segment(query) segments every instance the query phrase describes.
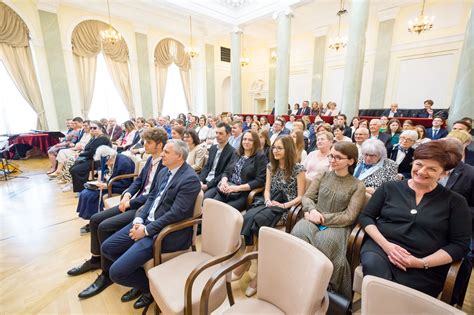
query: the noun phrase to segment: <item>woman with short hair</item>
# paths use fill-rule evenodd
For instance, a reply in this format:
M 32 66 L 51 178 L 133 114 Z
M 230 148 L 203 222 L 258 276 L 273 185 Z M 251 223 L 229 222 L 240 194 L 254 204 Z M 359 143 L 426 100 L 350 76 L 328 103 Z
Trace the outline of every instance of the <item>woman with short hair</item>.
M 198 135 L 199 141 L 200 143 L 205 142 L 208 136 L 209 131 L 209 127 L 207 125 L 207 119 L 205 116 L 201 116 L 198 121 L 198 125 L 196 129 L 195 129 Z
M 205 157 L 207 153 L 207 150 L 205 146 L 200 144 L 200 140 L 197 133 L 194 129 L 188 128 L 184 131 L 183 141 L 187 144 L 189 151 L 186 161 L 198 174 L 204 166 L 205 161 Z
M 329 170 L 329 164 L 328 155 L 330 154 L 330 150 L 333 143 L 333 134 L 327 131 L 320 131 L 316 136 L 317 150 L 310 152 L 306 158 L 303 162 L 303 164 L 306 170 L 306 177 L 311 180 L 313 180 L 319 174 L 323 173 Z
M 346 136 L 344 136 L 345 127 L 342 125 L 337 124 L 332 127 L 332 131 L 334 135 L 334 142 L 340 142 L 344 141 L 348 142 L 352 142 L 352 139 Z
M 373 194 L 376 189 L 382 185 L 382 183 L 390 181 L 397 180 L 398 166 L 394 161 L 387 158 L 387 152 L 384 143 L 377 139 L 366 139 L 361 146 L 361 154 L 362 158 L 359 161 L 353 176 L 363 181 L 366 187 L 366 193 Z
M 448 141 L 437 140 L 422 145 L 415 150 L 411 180 L 385 182 L 374 194 L 360 216 L 359 221 L 368 236 L 362 245 L 361 260 L 364 275 L 372 275 L 399 283 L 435 297 L 439 294 L 442 289 L 451 262 L 460 260 L 468 253 L 471 234 L 471 220 L 466 199 L 437 183 L 444 176 L 459 162 L 461 155 Z
M 413 159 L 414 150 L 413 146 L 418 138 L 418 133 L 414 130 L 404 130 L 401 134 L 399 139 L 399 143 L 392 148 L 390 155 L 391 160 L 395 161 L 398 166 L 398 179 L 410 178 L 411 174 L 411 170 Z

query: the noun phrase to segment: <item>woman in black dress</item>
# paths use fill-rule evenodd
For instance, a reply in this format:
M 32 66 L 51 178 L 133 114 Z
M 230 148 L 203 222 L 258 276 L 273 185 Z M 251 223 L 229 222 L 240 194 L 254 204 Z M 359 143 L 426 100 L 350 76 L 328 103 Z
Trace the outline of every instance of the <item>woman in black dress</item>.
M 442 289 L 450 263 L 464 257 L 469 249 L 471 226 L 470 214 L 465 198 L 439 185 L 437 181 L 456 165 L 461 157 L 452 144 L 439 140 L 423 144 L 415 150 L 413 166 L 411 173 L 413 179 L 385 183 L 375 192 L 370 201 L 359 217 L 360 223 L 368 235 L 362 247 L 361 258 L 364 275 L 373 275 L 399 283 L 436 297 Z

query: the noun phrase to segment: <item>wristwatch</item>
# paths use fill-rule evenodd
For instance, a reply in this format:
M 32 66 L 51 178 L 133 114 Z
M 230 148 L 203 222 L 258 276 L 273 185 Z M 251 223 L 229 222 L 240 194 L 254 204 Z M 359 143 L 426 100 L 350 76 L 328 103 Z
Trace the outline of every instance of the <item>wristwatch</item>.
M 426 260 L 424 258 L 420 259 L 422 260 L 424 269 L 429 269 L 430 267 Z

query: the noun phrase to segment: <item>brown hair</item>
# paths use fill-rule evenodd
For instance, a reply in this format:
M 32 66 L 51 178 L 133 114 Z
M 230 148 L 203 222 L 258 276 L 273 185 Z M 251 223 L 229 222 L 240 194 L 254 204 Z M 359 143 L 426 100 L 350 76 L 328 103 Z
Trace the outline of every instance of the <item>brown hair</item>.
M 396 131 L 396 133 L 401 133 L 402 131 L 402 126 L 401 122 L 397 119 L 392 119 L 388 122 L 387 127 L 384 133 L 391 134 L 390 124 L 391 125 L 393 123 L 397 123 L 399 127 L 398 128 Z
M 285 180 L 289 180 L 292 174 L 293 169 L 297 162 L 297 156 L 296 147 L 293 140 L 291 136 L 286 135 L 279 137 L 275 140 L 275 144 L 277 141 L 281 141 L 285 152 L 284 159 L 284 170 Z M 276 172 L 279 168 L 279 162 L 275 158 L 272 150 L 270 150 L 270 171 L 272 176 L 274 176 Z
M 301 154 L 305 147 L 304 138 L 303 132 L 299 130 L 295 131 L 292 132 L 295 133 L 296 137 L 295 145 L 296 149 L 296 160 L 298 163 L 302 162 L 301 159 Z
M 468 130 L 466 131 L 470 132 L 472 128 L 472 124 L 469 121 L 465 120 L 458 120 L 453 123 L 453 125 L 456 124 L 461 124 L 467 127 Z
M 321 123 L 323 124 L 318 125 L 316 129 L 317 134 L 318 133 L 322 131 L 317 131 L 321 128 L 324 128 L 325 131 L 332 132 L 332 129 L 330 124 L 326 123 Z
M 182 140 L 182 137 L 183 139 L 185 129 L 181 125 L 177 125 L 177 126 L 172 127 L 172 130 L 179 134 Z
M 162 148 L 163 148 L 168 140 L 168 136 L 166 131 L 162 128 L 153 127 L 153 128 L 146 129 L 143 133 L 142 138 L 147 141 L 153 141 L 157 144 L 162 143 Z
M 348 159 L 352 159 L 353 160 L 353 164 L 349 166 L 348 165 L 348 170 L 351 175 L 353 175 L 358 159 L 358 149 L 356 145 L 350 142 L 344 141 L 340 141 L 342 142 L 337 142 L 333 144 L 333 149 L 345 155 Z
M 250 156 L 254 156 L 258 151 L 261 151 L 260 145 L 260 141 L 258 133 L 254 131 L 250 130 L 246 130 L 242 135 L 239 148 L 237 152 L 240 156 L 243 156 L 245 152 L 242 144 L 244 137 L 246 134 L 250 133 L 253 139 L 253 142 L 252 151 L 250 155 Z
M 259 136 L 261 136 L 265 139 L 264 146 L 265 147 L 270 147 L 271 145 L 271 143 L 269 133 L 267 129 L 261 129 L 259 132 Z
M 415 150 L 414 155 L 414 160 L 433 160 L 438 162 L 442 166 L 445 171 L 453 169 L 459 162 L 462 157 L 456 146 L 448 141 L 436 140 L 425 143 L 421 145 Z

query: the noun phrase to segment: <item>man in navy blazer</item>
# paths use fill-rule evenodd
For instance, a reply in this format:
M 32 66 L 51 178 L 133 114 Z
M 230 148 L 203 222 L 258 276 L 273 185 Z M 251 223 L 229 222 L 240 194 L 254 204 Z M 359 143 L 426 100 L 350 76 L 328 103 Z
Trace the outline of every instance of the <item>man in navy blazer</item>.
M 198 177 L 195 172 L 186 162 L 188 151 L 187 145 L 181 140 L 168 140 L 162 154 L 162 162 L 167 168 L 162 169 L 158 175 L 155 187 L 148 198 L 144 206 L 137 212 L 134 220 L 126 226 L 106 240 L 101 247 L 103 255 L 114 262 L 110 269 L 110 279 L 117 284 L 138 289 L 143 295 L 134 303 L 134 308 L 148 307 L 153 301 L 150 293 L 148 279 L 142 267 L 147 261 L 153 258 L 153 247 L 154 239 L 163 228 L 170 224 L 192 217 L 195 201 L 201 189 L 201 185 Z M 171 252 L 190 248 L 192 237 L 192 227 L 175 232 L 165 238 L 162 247 L 162 252 Z
M 303 107 L 299 108 L 296 114 L 297 115 L 310 115 L 311 111 L 311 108 L 309 106 L 309 101 L 303 101 L 302 106 Z
M 432 128 L 428 128 L 426 131 L 426 136 L 431 139 L 433 140 L 437 140 L 445 137 L 448 135 L 448 131 L 444 128 L 442 128 L 444 121 L 441 117 L 435 117 L 432 122 Z
M 93 215 L 90 220 L 91 240 L 90 248 L 92 256 L 82 264 L 69 270 L 67 273 L 71 276 L 77 276 L 96 269 L 102 269 L 102 273 L 98 277 L 91 285 L 79 293 L 79 298 L 89 298 L 99 293 L 113 283 L 109 277 L 109 270 L 112 262 L 101 254 L 100 248 L 102 243 L 109 237 L 132 221 L 137 210 L 144 205 L 149 195 L 156 183 L 157 174 L 164 167 L 161 162 L 161 154 L 168 139 L 167 133 L 161 128 L 152 128 L 146 130 L 143 134 L 144 144 L 146 153 L 151 155 L 139 175 L 127 189 L 121 194 L 121 200 L 119 205 L 105 210 Z
M 399 111 L 398 110 L 398 105 L 397 103 L 393 103 L 390 105 L 390 109 L 385 109 L 381 116 L 385 116 L 389 118 L 396 117 L 400 117 L 401 115 Z

